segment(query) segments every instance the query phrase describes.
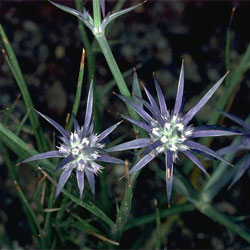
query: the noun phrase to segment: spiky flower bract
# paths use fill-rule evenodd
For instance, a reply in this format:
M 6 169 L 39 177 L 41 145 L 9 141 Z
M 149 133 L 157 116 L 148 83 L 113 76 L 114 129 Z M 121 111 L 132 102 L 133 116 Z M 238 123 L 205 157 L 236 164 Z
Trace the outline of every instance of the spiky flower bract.
M 114 20 L 118 17 L 129 12 L 133 10 L 139 6 L 144 3 L 140 3 L 134 6 L 114 12 L 115 13 L 109 12 L 106 15 L 105 0 L 100 0 L 100 4 L 103 17 L 103 21 L 102 19 L 100 26 L 95 26 L 93 18 L 85 8 L 84 7 L 82 13 L 77 10 L 71 8 L 54 2 L 49 0 L 50 2 L 58 8 L 66 12 L 75 16 L 81 20 L 93 33 L 96 36 L 103 36 L 105 32 L 105 30 L 109 23 Z
M 182 113 L 183 103 L 184 81 L 184 66 L 182 65 L 179 80 L 177 94 L 174 109 L 171 113 L 166 104 L 163 93 L 156 79 L 154 79 L 158 100 L 158 105 L 157 103 L 149 91 L 144 87 L 143 87 L 149 101 L 149 102 L 139 97 L 135 96 L 134 101 L 122 96 L 118 95 L 120 99 L 133 108 L 144 121 L 138 121 L 126 116 L 124 118 L 148 132 L 149 138 L 138 139 L 113 147 L 108 152 L 125 150 L 129 148 L 139 148 L 146 147 L 143 153 L 145 155 L 130 169 L 130 175 L 141 169 L 151 161 L 158 155 L 162 153 L 165 155 L 167 192 L 168 200 L 169 202 L 171 196 L 173 176 L 173 165 L 177 158 L 180 151 L 184 154 L 200 168 L 203 172 L 207 174 L 206 170 L 198 158 L 192 153 L 198 152 L 215 157 L 220 160 L 225 161 L 218 153 L 203 145 L 194 141 L 192 139 L 208 136 L 219 136 L 234 135 L 239 133 L 237 133 L 216 127 L 212 128 L 208 126 L 196 127 L 189 125 L 189 123 L 199 110 L 204 106 L 221 84 L 226 76 L 226 75 L 221 78 L 203 97 L 191 110 L 185 114 Z M 148 111 L 143 110 L 144 106 Z
M 250 125 L 240 118 L 236 116 L 223 111 L 218 111 L 228 118 L 235 122 L 242 127 L 243 134 L 240 143 L 230 145 L 217 151 L 217 153 L 221 155 L 225 155 L 229 153 L 231 154 L 233 153 L 237 153 L 238 151 L 245 150 L 248 152 L 244 157 L 244 158 L 237 171 L 237 172 L 229 186 L 230 189 L 242 176 L 247 170 L 250 166 Z
M 56 171 L 62 169 L 62 173 L 59 179 L 55 195 L 55 198 L 57 198 L 74 169 L 76 170 L 76 177 L 81 199 L 84 187 L 84 176 L 86 175 L 92 194 L 95 195 L 95 176 L 103 167 L 95 162 L 100 162 L 115 163 L 119 164 L 124 163 L 122 160 L 109 156 L 107 151 L 104 148 L 105 144 L 102 143 L 103 139 L 107 137 L 120 123 L 115 124 L 98 135 L 93 132 L 92 110 L 93 102 L 93 84 L 91 81 L 90 89 L 88 95 L 84 124 L 81 128 L 74 116 L 74 131 L 70 133 L 55 121 L 43 114 L 37 111 L 39 115 L 40 115 L 55 127 L 59 131 L 62 136 L 60 137 L 61 141 L 60 146 L 57 147 L 58 150 L 51 151 L 35 155 L 21 162 L 25 163 L 41 159 L 57 157 L 64 158 L 56 167 Z

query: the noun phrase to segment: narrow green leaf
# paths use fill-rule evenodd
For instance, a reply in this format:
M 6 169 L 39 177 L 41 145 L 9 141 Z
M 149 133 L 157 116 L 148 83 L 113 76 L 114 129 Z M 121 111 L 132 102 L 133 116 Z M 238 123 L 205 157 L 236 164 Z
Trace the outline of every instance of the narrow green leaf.
M 17 105 L 20 100 L 21 96 L 21 93 L 19 93 L 16 97 L 14 101 L 10 106 L 11 107 L 9 107 L 4 110 L 1 111 L 3 112 L 7 112 L 4 115 L 3 123 L 6 125 L 8 124 L 10 117 L 11 113 L 13 112 Z M 7 57 L 6 56 L 6 60 L 9 61 Z M 8 61 L 8 65 L 10 65 L 9 63 Z
M 73 201 L 80 206 L 84 208 L 103 221 L 108 225 L 111 227 L 109 228 L 113 228 L 115 227 L 115 223 L 108 217 L 107 216 L 103 211 L 98 208 L 93 204 L 89 202 L 89 203 L 84 202 L 74 196 L 68 192 L 64 189 L 62 191 L 63 195 L 64 194 Z
M 40 212 L 44 211 L 43 210 L 43 208 L 41 204 L 41 197 L 42 189 L 44 184 L 45 178 L 45 176 L 43 176 L 39 181 L 37 185 L 32 199 L 35 203 Z
M 24 126 L 24 125 L 28 118 L 30 110 L 27 110 L 26 114 L 25 115 L 21 121 L 19 125 L 16 130 L 16 134 L 18 137 L 20 133 Z
M 79 73 L 77 86 L 76 95 L 74 101 L 72 112 L 72 113 L 68 126 L 68 130 L 71 131 L 73 123 L 73 115 L 75 115 L 76 117 L 79 108 L 81 96 L 82 88 L 83 78 L 84 74 L 85 56 L 85 49 L 82 49 L 82 55 L 81 60 Z
M 0 124 L 0 140 L 6 144 L 14 153 L 22 159 L 24 159 L 32 156 L 36 154 L 38 154 L 38 152 L 32 148 L 31 147 L 31 146 L 27 144 L 17 136 L 11 131 L 5 127 L 1 122 Z M 45 159 L 41 161 L 40 161 L 45 170 L 49 172 L 51 174 L 55 167 L 54 164 L 49 161 Z M 30 163 L 32 166 L 37 165 L 37 163 Z
M 81 217 L 76 214 L 71 212 L 70 215 L 74 217 L 79 223 L 79 224 L 82 228 L 82 230 L 87 231 L 99 232 L 100 231 L 89 223 L 88 222 L 87 220 L 83 220 Z
M 5 146 L 5 144 L 4 146 L 0 140 L 0 150 L 7 166 L 11 177 L 16 187 L 18 195 L 23 205 L 23 208 L 25 213 L 31 230 L 39 246 L 40 242 L 39 234 L 41 231 L 40 225 L 32 208 L 28 202 L 27 199 L 21 189 L 16 180 L 16 172 L 8 152 Z
M 90 83 L 91 80 L 94 75 L 95 71 L 95 55 L 92 50 L 92 47 L 87 34 L 84 23 L 79 19 L 78 20 L 78 25 L 82 41 L 83 41 L 84 48 L 85 48 L 88 73 L 88 82 Z M 76 9 L 80 12 L 83 8 L 83 4 L 82 1 L 75 0 Z M 96 42 L 95 39 L 94 41 Z
M 186 204 L 182 204 L 170 207 L 170 208 L 162 210 L 159 210 L 159 214 L 161 219 L 169 217 L 173 215 L 181 214 L 187 212 L 192 211 L 196 209 L 194 204 L 190 203 L 184 203 Z M 124 229 L 125 230 L 129 230 L 135 227 L 144 226 L 145 224 L 152 223 L 155 221 L 155 213 L 151 213 L 153 214 L 147 214 L 147 215 L 136 218 L 132 218 L 126 225 Z
M 231 27 L 236 8 L 234 7 L 233 7 L 230 18 L 229 23 L 226 34 L 226 38 L 225 55 L 226 71 L 227 72 L 231 70 L 231 52 L 230 54 L 231 48 Z M 229 74 L 226 79 L 226 85 L 230 84 L 231 78 L 230 74 Z
M 127 175 L 128 176 L 125 178 L 129 178 L 131 179 L 127 179 L 124 197 L 121 203 L 121 205 L 118 211 L 116 219 L 116 226 L 113 230 L 113 232 L 115 235 L 115 239 L 119 239 L 121 236 L 124 230 L 124 228 L 127 223 L 128 219 L 130 215 L 131 208 L 133 195 L 133 188 L 134 184 L 140 173 L 140 171 L 138 171 L 129 177 L 128 169 L 127 170 L 126 172 L 126 167 L 127 169 L 129 167 L 125 164 L 125 175 Z M 133 163 L 137 161 L 138 159 L 138 154 L 135 158 Z
M 26 106 L 29 111 L 30 109 L 29 116 L 32 125 L 38 146 L 39 150 L 46 149 L 48 149 L 47 144 L 45 140 L 44 134 L 39 123 L 38 117 L 34 109 L 33 103 L 31 98 L 26 84 L 16 57 L 7 37 L 1 24 L 0 25 L 0 35 L 3 42 L 3 44 L 5 48 L 3 51 L 11 70 L 21 92 Z
M 209 204 L 207 204 L 203 206 L 199 208 L 198 208 L 201 212 L 213 220 L 223 225 L 224 226 L 229 230 L 237 234 L 243 239 L 250 243 L 250 233 L 249 229 L 243 227 L 235 223 L 234 222 L 230 217 L 225 215 L 216 209 L 211 205 Z
M 160 215 L 159 208 L 157 206 L 157 202 L 155 199 L 155 210 L 156 226 L 156 244 L 155 249 L 161 249 L 161 226 Z
M 48 212 L 47 212 L 45 216 L 45 221 L 43 230 L 45 234 L 44 240 L 46 244 L 46 248 L 50 249 L 52 239 L 51 228 L 52 223 L 51 222 L 51 218 L 52 214 Z M 51 183 L 50 187 L 50 191 L 48 203 L 47 208 L 50 209 L 54 207 L 54 193 L 55 189 L 53 185 Z
M 32 230 L 34 236 L 38 242 L 40 242 L 39 235 L 42 233 L 41 230 L 40 224 L 36 215 L 29 203 L 23 192 L 21 188 L 18 184 L 17 181 L 14 181 L 14 183 L 16 187 L 18 194 L 22 203 L 24 207 L 26 212 L 26 216 L 28 217 L 29 221 L 29 225 L 31 226 L 31 230 Z

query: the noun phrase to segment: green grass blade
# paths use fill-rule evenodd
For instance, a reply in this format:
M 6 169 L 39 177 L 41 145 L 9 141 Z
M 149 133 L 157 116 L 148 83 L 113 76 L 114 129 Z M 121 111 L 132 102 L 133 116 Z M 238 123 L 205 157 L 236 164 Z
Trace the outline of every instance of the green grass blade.
M 17 136 L 11 131 L 5 127 L 1 122 L 0 125 L 0 140 L 5 144 L 18 156 L 23 160 L 24 159 L 32 156 L 39 153 L 37 151 L 33 149 L 27 144 Z M 45 170 L 51 173 L 54 169 L 55 168 L 54 164 L 47 160 L 44 160 L 40 161 Z M 32 165 L 37 165 L 37 163 L 29 163 Z
M 92 1 L 93 11 L 93 19 L 95 28 L 99 28 L 101 24 L 101 12 L 100 1 L 98 0 L 94 0 Z
M 103 169 L 101 174 L 99 175 L 100 181 L 100 206 L 101 206 L 103 211 L 107 213 L 111 210 L 111 203 L 108 197 L 110 197 L 109 192 L 109 190 L 107 180 L 107 170 L 105 169 Z
M 16 135 L 19 136 L 22 129 L 23 129 L 24 125 L 28 118 L 30 110 L 27 110 L 27 111 L 25 115 L 21 121 L 19 125 L 16 130 Z
M 124 197 L 121 203 L 121 205 L 118 211 L 116 221 L 116 225 L 115 230 L 113 230 L 115 234 L 115 239 L 119 239 L 121 236 L 124 230 L 125 225 L 127 224 L 128 218 L 129 218 L 132 204 L 133 192 L 133 187 L 138 176 L 139 176 L 140 172 L 141 171 L 138 171 L 131 176 L 129 176 L 127 164 L 125 162 L 125 173 L 127 181 L 126 182 L 125 192 Z M 138 160 L 136 156 L 135 159 L 136 162 Z M 126 169 L 127 167 L 127 171 Z
M 161 226 L 160 215 L 159 208 L 157 206 L 157 202 L 155 199 L 155 210 L 156 226 L 156 244 L 155 249 L 161 249 Z
M 43 190 L 43 185 L 45 185 L 45 180 L 46 176 L 41 177 L 38 182 L 32 198 L 33 201 L 36 205 L 39 211 L 39 212 L 43 213 L 43 208 L 41 202 L 41 197 Z
M 88 76 L 88 82 L 90 82 L 95 72 L 95 56 L 93 53 L 91 44 L 88 38 L 88 37 L 85 26 L 81 20 L 79 18 L 78 21 L 78 25 L 83 43 L 86 51 L 87 64 Z M 82 12 L 83 6 L 82 1 L 75 0 L 76 9 L 80 12 Z
M 1 140 L 0 143 L 0 148 L 1 156 L 3 156 L 3 158 L 7 166 L 8 170 L 8 172 L 13 181 L 16 180 L 17 176 L 16 168 L 14 167 L 13 166 L 13 165 L 9 156 L 8 150 L 7 149 L 4 144 L 3 144 Z
M 14 183 L 16 187 L 18 194 L 19 197 L 23 205 L 26 212 L 26 215 L 29 221 L 29 224 L 33 233 L 33 235 L 36 239 L 38 243 L 39 242 L 42 240 L 39 237 L 39 236 L 41 233 L 41 229 L 40 224 L 36 215 L 29 203 L 23 192 L 21 188 L 18 184 L 17 181 L 14 181 Z
M 221 224 L 227 228 L 229 230 L 237 234 L 243 239 L 250 243 L 250 233 L 249 229 L 245 229 L 245 228 L 235 223 L 234 222 L 229 216 L 227 216 L 216 209 L 211 205 L 210 204 L 206 204 L 206 205 L 200 208 L 200 211 L 207 216 L 213 220 Z
M 46 248 L 48 248 L 49 249 L 51 245 L 51 239 L 52 241 L 51 234 L 51 216 L 52 216 L 51 212 L 47 212 L 45 216 L 45 221 L 43 231 L 45 233 L 45 237 L 44 240 L 46 244 Z M 55 187 L 52 185 L 51 185 L 49 198 L 47 207 L 48 209 L 52 209 L 54 204 L 54 195 Z
M 30 120 L 32 125 L 38 146 L 39 150 L 46 149 L 47 149 L 47 144 L 44 137 L 41 127 L 39 123 L 38 117 L 34 110 L 34 106 L 24 79 L 19 65 L 16 57 L 7 37 L 1 24 L 0 25 L 0 34 L 3 44 L 5 48 L 4 53 L 6 57 L 8 63 L 10 67 L 14 77 L 22 94 L 25 104 L 28 110 L 30 110 L 29 115 Z
M 159 210 L 159 215 L 161 219 L 166 218 L 173 215 L 181 214 L 187 212 L 192 211 L 196 209 L 194 204 L 190 203 L 184 203 L 186 204 L 177 205 L 163 210 Z M 137 227 L 145 225 L 149 223 L 153 223 L 155 220 L 155 213 L 153 213 L 140 217 L 131 219 L 126 225 L 124 230 L 129 230 L 135 227 Z
M 22 191 L 21 187 L 19 185 L 16 180 L 16 175 L 13 164 L 11 161 L 11 159 L 7 150 L 4 145 L 0 141 L 0 149 L 3 157 L 8 168 L 8 170 L 13 181 L 15 185 L 19 198 L 23 205 L 23 208 L 25 213 L 31 230 L 36 240 L 38 245 L 40 244 L 40 240 L 39 235 L 41 233 L 41 229 L 40 224 L 34 212 L 27 199 Z
M 74 101 L 72 112 L 72 113 L 68 126 L 68 130 L 71 131 L 73 123 L 73 115 L 75 115 L 76 117 L 79 108 L 81 96 L 82 88 L 83 79 L 84 75 L 85 57 L 85 49 L 82 49 L 82 54 L 81 58 L 79 74 L 78 79 L 76 94 Z
M 231 27 L 236 8 L 234 7 L 233 7 L 230 18 L 229 23 L 226 34 L 226 38 L 225 55 L 226 71 L 230 71 L 231 69 L 231 61 L 230 59 L 231 55 L 230 50 L 231 52 Z M 226 81 L 226 85 L 228 85 L 231 79 L 230 73 L 225 80 Z
M 123 230 L 124 232 L 124 227 L 126 224 L 128 220 L 128 218 L 130 214 L 132 199 L 133 195 L 132 190 L 132 185 L 129 185 L 127 182 L 126 186 L 124 198 L 121 204 L 116 220 L 116 227 L 115 229 L 116 239 L 119 239 L 122 234 Z
M 112 228 L 115 227 L 115 223 L 101 210 L 93 204 L 89 202 L 89 203 L 84 202 L 74 196 L 68 192 L 64 189 L 62 191 L 63 195 L 64 194 L 73 201 L 80 206 L 84 208 L 97 217 L 103 221 Z
M 70 215 L 76 219 L 79 223 L 81 226 L 83 230 L 88 231 L 99 232 L 99 230 L 87 222 L 87 220 L 84 220 L 79 216 L 78 215 L 71 212 Z
M 8 124 L 9 118 L 10 120 L 10 116 L 13 111 L 16 107 L 21 97 L 21 94 L 19 93 L 12 104 L 11 103 L 10 107 L 6 108 L 3 120 L 3 122 L 5 125 Z

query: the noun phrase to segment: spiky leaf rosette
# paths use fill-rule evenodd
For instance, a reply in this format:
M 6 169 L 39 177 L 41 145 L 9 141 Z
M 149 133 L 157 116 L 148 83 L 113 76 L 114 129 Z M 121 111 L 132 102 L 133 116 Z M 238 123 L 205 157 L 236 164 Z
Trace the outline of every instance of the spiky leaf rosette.
M 210 126 L 195 127 L 188 124 L 192 119 L 207 102 L 222 83 L 226 75 L 221 78 L 203 97 L 194 107 L 185 114 L 182 113 L 184 85 L 184 66 L 182 65 L 179 80 L 177 94 L 174 109 L 171 113 L 166 104 L 163 93 L 157 80 L 155 79 L 155 84 L 158 100 L 158 105 L 157 103 L 147 88 L 143 87 L 149 101 L 147 101 L 139 97 L 135 97 L 137 102 L 131 100 L 125 97 L 118 95 L 120 99 L 133 108 L 144 121 L 138 121 L 126 116 L 124 118 L 148 132 L 149 138 L 138 139 L 108 149 L 109 152 L 125 150 L 129 148 L 139 148 L 146 147 L 144 151 L 144 156 L 134 165 L 130 171 L 130 175 L 141 169 L 151 161 L 158 155 L 162 153 L 165 155 L 167 192 L 168 200 L 169 201 L 171 197 L 173 174 L 173 165 L 177 158 L 179 152 L 183 153 L 192 161 L 206 174 L 207 173 L 204 167 L 198 158 L 194 154 L 194 152 L 200 152 L 231 164 L 217 153 L 211 149 L 194 141 L 192 139 L 208 136 L 222 136 L 235 135 L 239 133 L 230 131 L 213 126 L 212 130 Z M 147 108 L 146 112 L 143 107 Z
M 93 132 L 92 110 L 93 104 L 93 84 L 91 81 L 90 89 L 88 95 L 84 124 L 81 128 L 74 116 L 74 131 L 70 133 L 55 121 L 43 114 L 37 111 L 39 115 L 40 115 L 55 127 L 61 133 L 61 142 L 57 150 L 47 152 L 35 155 L 21 162 L 24 163 L 47 158 L 59 157 L 64 159 L 56 166 L 56 170 L 63 169 L 62 173 L 59 179 L 55 195 L 55 198 L 57 198 L 74 169 L 76 170 L 76 177 L 81 199 L 84 188 L 84 176 L 86 176 L 89 183 L 92 194 L 95 195 L 95 176 L 100 172 L 103 167 L 98 162 L 116 163 L 119 164 L 124 163 L 122 160 L 109 156 L 107 151 L 103 148 L 106 146 L 102 142 L 120 123 L 115 124 L 98 135 Z

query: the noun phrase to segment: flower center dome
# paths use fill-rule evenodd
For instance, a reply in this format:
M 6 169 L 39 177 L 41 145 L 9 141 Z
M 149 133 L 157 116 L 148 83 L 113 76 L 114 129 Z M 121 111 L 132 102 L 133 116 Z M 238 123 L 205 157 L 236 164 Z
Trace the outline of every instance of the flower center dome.
M 93 147 L 97 148 L 101 148 L 104 146 L 99 143 L 96 142 L 96 136 L 94 135 L 90 135 L 92 136 L 82 138 L 77 132 L 73 132 L 72 134 L 71 132 L 69 143 L 65 144 L 62 144 L 59 148 L 59 152 L 60 152 L 66 156 L 72 155 L 73 159 L 74 159 L 73 163 L 77 170 L 82 171 L 90 165 L 88 163 L 93 163 L 93 161 L 97 159 L 99 155 L 98 152 L 93 149 Z M 91 164 L 90 164 L 91 167 L 93 165 Z M 68 167 L 67 165 L 64 167 Z
M 169 150 L 173 152 L 188 150 L 188 148 L 184 143 L 192 134 L 192 128 L 189 126 L 185 126 L 182 122 L 182 118 L 176 115 L 171 116 L 167 117 L 162 117 L 164 122 L 165 123 L 161 124 L 158 121 L 154 120 L 151 123 L 151 127 L 152 127 L 150 136 L 154 142 L 160 140 L 161 144 L 156 150 L 159 153 Z

